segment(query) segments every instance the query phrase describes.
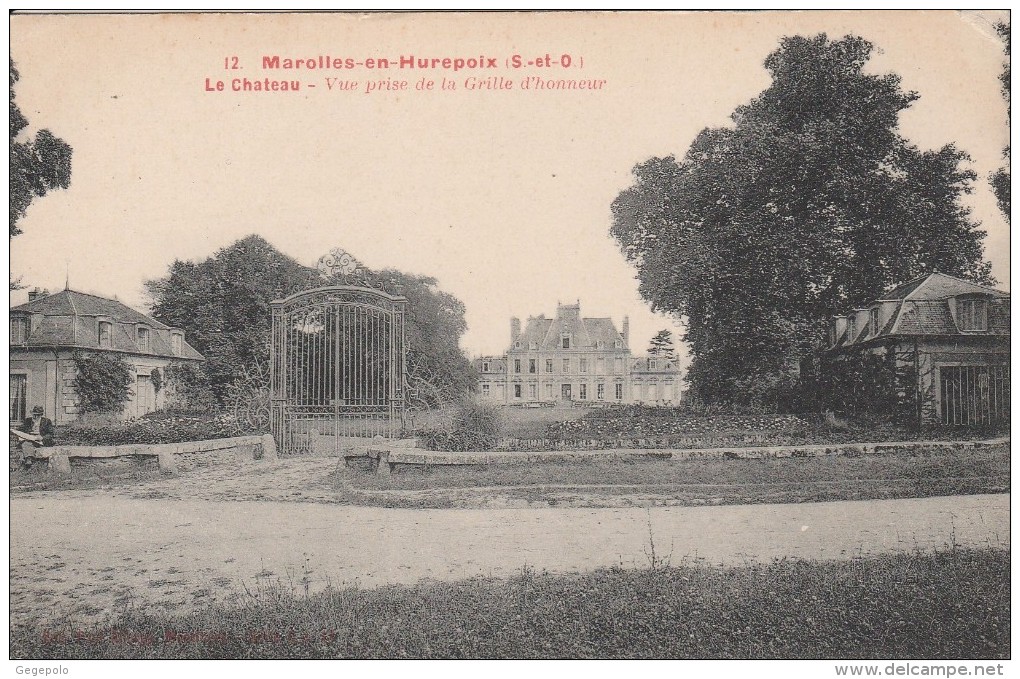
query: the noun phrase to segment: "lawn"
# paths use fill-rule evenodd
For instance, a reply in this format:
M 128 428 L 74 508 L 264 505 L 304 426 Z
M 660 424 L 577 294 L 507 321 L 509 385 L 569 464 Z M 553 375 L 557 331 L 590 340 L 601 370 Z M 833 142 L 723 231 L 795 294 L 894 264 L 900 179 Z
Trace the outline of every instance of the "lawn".
M 411 507 L 449 507 L 453 491 L 465 490 L 527 500 L 569 504 L 572 497 L 582 506 L 596 506 L 612 496 L 641 495 L 654 504 L 684 505 L 773 503 L 897 498 L 1009 492 L 1010 485 L 1010 457 L 1008 443 L 980 448 L 910 454 L 764 459 L 664 460 L 596 460 L 467 466 L 397 466 L 389 477 L 352 469 L 339 469 L 332 479 L 338 492 L 347 492 L 356 503 Z
M 19 659 L 70 658 L 855 658 L 1010 658 L 1009 555 L 1007 550 L 948 548 L 942 552 L 903 554 L 831 562 L 788 560 L 723 569 L 694 564 L 668 564 L 652 558 L 645 570 L 601 570 L 579 575 L 553 575 L 526 570 L 510 579 L 479 578 L 453 583 L 425 581 L 413 586 L 389 586 L 371 590 L 348 586 L 301 597 L 271 585 L 249 592 L 234 604 L 216 604 L 186 615 L 131 610 L 101 629 L 76 628 L 72 620 L 57 628 L 22 626 L 11 629 L 10 657 Z

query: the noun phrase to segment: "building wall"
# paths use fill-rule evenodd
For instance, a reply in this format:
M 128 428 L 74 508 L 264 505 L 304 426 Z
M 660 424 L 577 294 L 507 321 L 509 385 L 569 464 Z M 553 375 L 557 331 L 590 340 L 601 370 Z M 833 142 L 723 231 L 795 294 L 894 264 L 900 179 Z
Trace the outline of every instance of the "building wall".
M 572 349 L 544 350 L 521 347 L 507 352 L 506 403 L 575 401 L 604 402 L 630 402 L 629 352 L 625 349 Z M 603 397 L 599 399 L 598 384 L 603 384 Z M 565 396 L 565 386 L 569 393 L 569 398 Z M 530 372 L 534 364 L 535 372 Z M 519 396 L 517 386 L 521 387 Z
M 58 425 L 71 423 L 79 417 L 78 397 L 74 387 L 76 370 L 69 350 L 53 351 L 37 349 L 12 349 L 10 353 L 10 375 L 27 375 L 27 386 L 26 411 L 30 413 L 33 406 L 42 405 L 46 416 Z M 132 369 L 133 377 L 130 387 L 131 393 L 119 418 L 126 419 L 139 416 L 163 406 L 167 396 L 167 388 L 151 392 L 152 399 L 146 399 L 138 392 L 139 376 L 143 377 L 143 391 L 145 381 L 157 367 L 162 373 L 171 362 L 182 360 L 150 356 L 121 355 Z
M 1010 362 L 1009 338 L 998 336 L 963 336 L 956 338 L 938 338 L 918 340 L 918 384 L 923 404 L 930 407 L 922 407 L 922 423 L 926 425 L 939 423 L 943 412 L 941 388 L 941 370 L 945 368 L 965 366 L 980 367 L 1009 366 Z M 905 346 L 901 345 L 901 349 L 909 349 L 911 345 Z

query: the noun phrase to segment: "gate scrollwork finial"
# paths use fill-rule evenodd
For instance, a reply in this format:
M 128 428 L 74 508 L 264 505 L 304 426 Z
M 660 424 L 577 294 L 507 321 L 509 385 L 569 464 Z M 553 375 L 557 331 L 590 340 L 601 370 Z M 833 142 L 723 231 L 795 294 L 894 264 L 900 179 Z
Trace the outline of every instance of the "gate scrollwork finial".
M 363 272 L 360 264 L 352 255 L 341 248 L 336 247 L 320 257 L 317 263 L 317 268 L 322 278 L 339 278 L 346 281 L 357 278 Z

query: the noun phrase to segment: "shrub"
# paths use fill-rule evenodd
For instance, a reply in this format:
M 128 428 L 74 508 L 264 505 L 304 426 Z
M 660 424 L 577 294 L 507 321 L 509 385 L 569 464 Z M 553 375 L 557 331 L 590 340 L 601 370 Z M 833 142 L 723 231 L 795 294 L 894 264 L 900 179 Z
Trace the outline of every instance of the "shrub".
M 201 367 L 191 362 L 176 362 L 166 366 L 162 381 L 169 388 L 164 411 L 185 415 L 210 413 L 215 409 L 216 401 L 207 375 Z
M 59 429 L 54 438 L 56 445 L 107 445 L 175 443 L 231 437 L 236 435 L 235 424 L 230 416 L 209 414 L 192 416 L 184 416 L 163 411 L 157 411 L 136 419 L 113 423 L 96 425 L 80 423 Z
M 126 400 L 133 393 L 130 388 L 133 378 L 132 370 L 118 355 L 109 353 L 90 354 L 76 351 L 72 357 L 76 372 L 74 387 L 78 395 L 78 406 L 80 414 L 105 413 L 118 413 L 123 411 Z
M 465 399 L 455 404 L 450 425 L 437 428 L 419 430 L 416 434 L 422 441 L 426 448 L 433 450 L 453 451 L 492 450 L 497 444 L 503 433 L 505 426 L 502 410 L 497 405 L 480 402 L 472 399 Z

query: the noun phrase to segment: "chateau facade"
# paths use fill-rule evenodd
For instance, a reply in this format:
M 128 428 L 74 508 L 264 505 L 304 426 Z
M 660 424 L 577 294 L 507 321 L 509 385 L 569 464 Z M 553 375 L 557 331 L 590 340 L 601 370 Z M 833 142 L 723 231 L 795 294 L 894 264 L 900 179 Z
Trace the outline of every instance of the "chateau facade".
M 512 405 L 528 405 L 634 403 L 669 405 L 678 403 L 681 391 L 680 376 L 675 359 L 658 356 L 632 356 L 629 346 L 629 321 L 626 316 L 619 331 L 610 318 L 582 318 L 578 304 L 558 305 L 555 318 L 529 317 L 523 329 L 519 318 L 510 318 L 510 346 L 503 356 L 485 356 L 474 360 L 479 376 L 479 394 L 482 399 Z

